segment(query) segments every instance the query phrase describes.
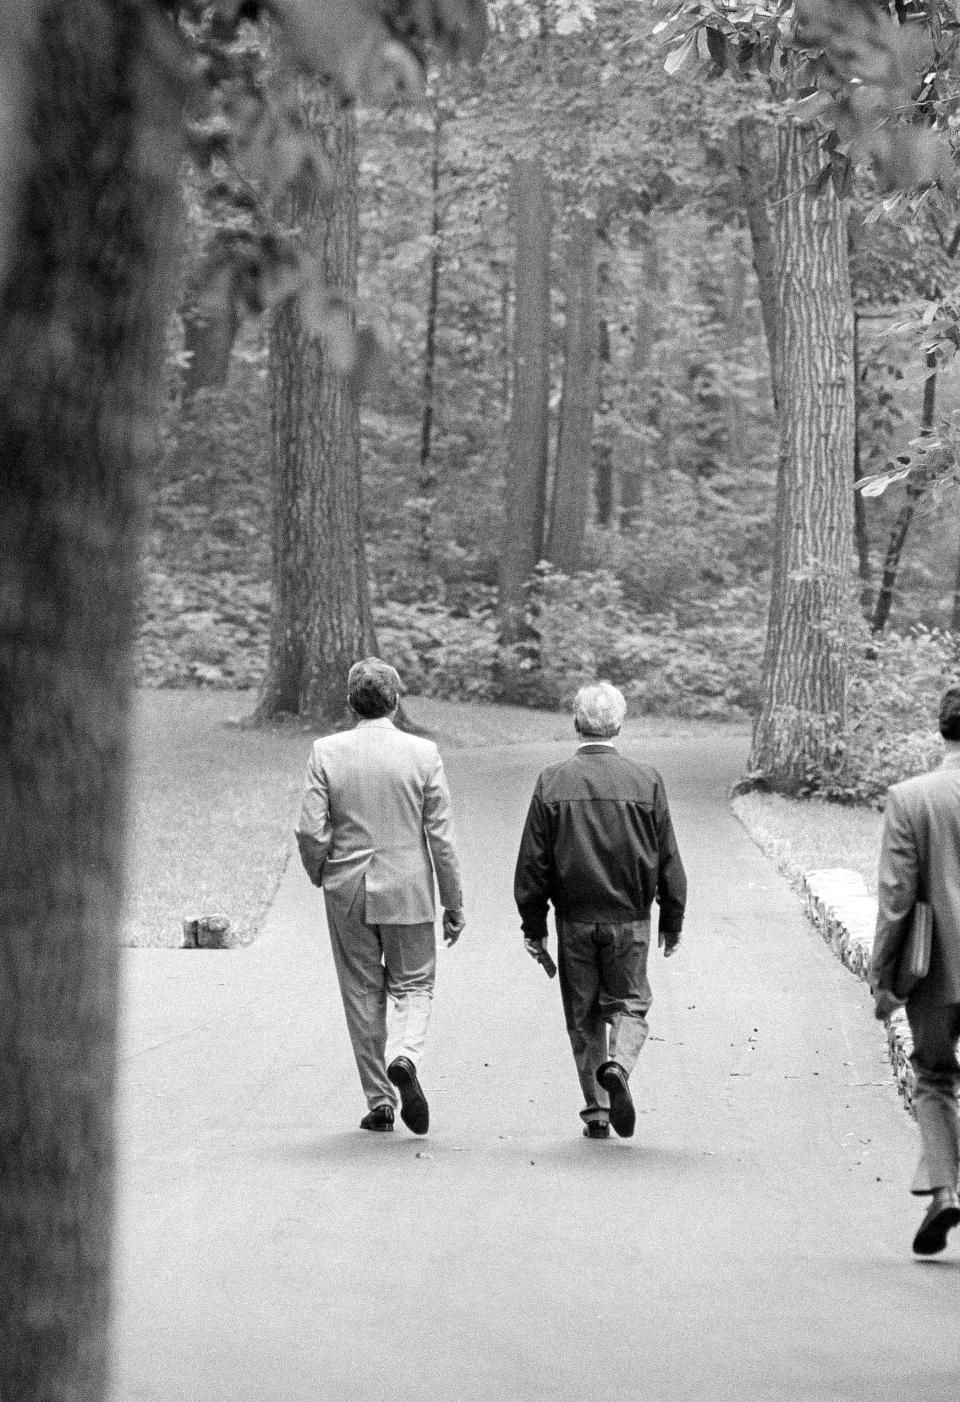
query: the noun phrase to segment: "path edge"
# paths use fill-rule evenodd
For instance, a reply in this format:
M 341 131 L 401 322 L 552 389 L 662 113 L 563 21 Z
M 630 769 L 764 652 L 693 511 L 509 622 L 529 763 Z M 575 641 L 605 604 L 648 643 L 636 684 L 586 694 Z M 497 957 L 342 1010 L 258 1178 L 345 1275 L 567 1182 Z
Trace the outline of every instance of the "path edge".
M 762 829 L 746 824 L 734 805 L 732 811 L 753 841 L 776 865 L 800 894 L 809 920 L 841 963 L 861 981 L 869 986 L 869 972 L 877 915 L 877 900 L 868 893 L 862 874 L 840 867 L 805 870 L 786 855 L 780 842 Z M 898 1009 L 884 1021 L 889 1058 L 898 1089 L 908 1113 L 914 1115 L 915 1073 L 909 1058 L 914 1047 L 905 1011 Z

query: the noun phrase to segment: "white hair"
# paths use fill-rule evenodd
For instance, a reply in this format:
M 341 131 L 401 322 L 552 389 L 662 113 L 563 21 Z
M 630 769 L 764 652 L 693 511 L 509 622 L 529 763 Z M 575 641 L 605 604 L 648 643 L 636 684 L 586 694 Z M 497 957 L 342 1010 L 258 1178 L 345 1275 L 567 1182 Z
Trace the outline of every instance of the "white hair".
M 620 690 L 608 682 L 603 681 L 585 686 L 578 691 L 574 701 L 574 718 L 578 729 L 582 735 L 600 738 L 610 738 L 619 732 L 626 714 L 626 702 Z

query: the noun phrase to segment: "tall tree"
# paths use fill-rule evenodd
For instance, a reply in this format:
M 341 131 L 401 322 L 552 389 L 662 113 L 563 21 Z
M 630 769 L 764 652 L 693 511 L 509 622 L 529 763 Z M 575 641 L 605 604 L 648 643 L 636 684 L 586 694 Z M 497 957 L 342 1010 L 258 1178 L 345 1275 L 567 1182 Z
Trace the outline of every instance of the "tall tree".
M 117 957 L 132 627 L 142 501 L 154 438 L 166 320 L 174 286 L 176 189 L 186 95 L 198 90 L 172 26 L 181 9 L 198 22 L 200 6 L 129 0 L 0 0 L 0 462 L 0 1018 L 0 1397 L 14 1402 L 101 1402 L 106 1389 L 112 1191 Z M 299 51 L 350 91 L 397 54 L 397 37 L 415 45 L 438 37 L 452 54 L 474 43 L 483 9 L 469 0 L 410 29 L 409 17 L 340 0 L 280 0 L 270 8 L 292 25 Z
M 437 350 L 444 215 L 442 201 L 443 142 L 445 111 L 438 89 L 434 86 L 431 95 L 431 114 L 432 122 L 429 165 L 430 213 L 428 292 L 424 344 L 423 389 L 418 470 L 418 494 L 420 517 L 419 550 L 423 590 L 428 593 L 434 562 L 434 513 L 437 485 L 437 472 L 434 457 L 433 433 L 437 393 Z
M 778 473 L 772 590 L 761 679 L 761 709 L 755 724 L 749 770 L 780 789 L 795 789 L 828 763 L 832 742 L 846 722 L 847 614 L 852 558 L 852 483 L 854 432 L 854 348 L 846 221 L 840 194 L 849 175 L 850 161 L 839 153 L 837 138 L 795 108 L 801 84 L 816 86 L 819 59 L 806 53 L 783 13 L 764 10 L 739 18 L 705 1 L 696 7 L 692 26 L 687 10 L 667 63 L 676 71 L 699 56 L 701 40 L 714 72 L 755 67 L 766 74 L 773 99 L 791 104 L 778 114 L 769 221 L 761 202 L 760 146 L 750 122 L 738 124 L 734 158 L 743 182 L 771 363 L 778 427 Z M 775 296 L 767 285 L 772 270 Z
M 598 388 L 599 345 L 597 315 L 597 278 L 596 229 L 593 217 L 581 211 L 575 215 L 568 250 L 564 368 L 549 535 L 548 558 L 560 570 L 569 574 L 579 569 L 589 507 L 592 470 L 593 424 Z
M 773 582 L 763 665 L 761 710 L 755 725 L 749 768 L 778 787 L 794 788 L 827 763 L 831 744 L 846 723 L 847 615 L 852 563 L 852 471 L 854 427 L 853 324 L 844 211 L 832 180 L 822 181 L 820 148 L 800 121 L 785 121 L 778 131 L 773 224 L 778 310 L 777 367 L 779 450 Z
M 0 1397 L 26 1402 L 93 1402 L 105 1392 L 111 1237 L 117 952 L 131 635 L 142 491 L 162 362 L 164 324 L 170 299 L 181 96 L 170 70 L 169 36 L 155 6 L 87 0 L 42 4 L 34 41 L 23 56 L 21 165 L 8 211 L 0 297 L 0 834 Z M 0 34 L 5 44 L 16 23 L 0 5 Z
M 514 163 L 512 182 L 516 227 L 515 300 L 511 415 L 503 531 L 499 566 L 501 639 L 512 644 L 525 634 L 526 584 L 542 555 L 546 504 L 550 371 L 550 269 L 551 213 L 547 174 L 541 157 L 522 157 Z
M 291 297 L 272 315 L 270 337 L 273 508 L 272 517 L 273 579 L 269 658 L 256 716 L 262 721 L 280 713 L 293 713 L 317 726 L 334 724 L 344 716 L 347 672 L 355 660 L 376 650 L 364 539 L 357 400 L 328 339 L 314 334 L 300 302 Z M 353 109 L 338 107 L 330 93 L 315 89 L 302 103 L 303 122 L 322 147 L 332 175 L 332 187 L 323 199 L 314 185 L 301 183 L 291 195 L 291 222 L 300 229 L 306 256 L 316 261 L 326 293 L 341 301 L 344 315 L 352 322 L 356 294 L 358 249 L 356 121 Z

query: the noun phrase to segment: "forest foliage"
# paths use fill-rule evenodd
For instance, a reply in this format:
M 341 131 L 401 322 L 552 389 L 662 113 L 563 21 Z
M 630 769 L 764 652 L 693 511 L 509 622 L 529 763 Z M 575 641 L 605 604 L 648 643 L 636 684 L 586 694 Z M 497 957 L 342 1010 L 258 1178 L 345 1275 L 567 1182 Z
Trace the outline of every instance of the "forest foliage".
M 729 7 L 692 6 L 708 17 L 671 49 L 668 4 L 654 11 L 617 2 L 493 6 L 493 36 L 480 65 L 434 73 L 421 104 L 361 114 L 361 319 L 378 324 L 391 350 L 361 406 L 365 520 L 378 641 L 414 691 L 562 706 L 581 679 L 609 675 L 641 710 L 745 719 L 755 713 L 770 577 L 777 448 L 768 356 L 732 137 L 745 112 L 769 133 L 776 115 L 759 85 L 737 71 Z M 960 566 L 956 498 L 955 293 L 958 219 L 949 187 L 930 178 L 896 190 L 878 162 L 864 164 L 850 119 L 838 137 L 823 131 L 824 179 L 836 180 L 849 204 L 851 270 L 857 319 L 857 472 L 862 478 L 859 598 L 850 600 L 852 617 L 873 617 L 892 538 L 910 506 L 886 630 L 898 640 L 854 642 L 846 765 L 829 779 L 837 794 L 860 792 L 852 771 L 894 772 L 857 754 L 878 687 L 877 646 L 888 671 L 917 680 L 915 658 L 937 656 L 915 728 L 929 728 L 931 697 L 952 669 Z M 267 359 L 262 323 L 245 326 L 236 341 L 226 385 L 183 406 L 183 323 L 172 334 L 167 447 L 157 473 L 138 658 L 140 678 L 150 684 L 259 685 L 269 612 Z M 551 463 L 554 459 L 563 375 L 566 253 L 576 218 L 586 210 L 598 229 L 599 380 L 593 426 L 591 510 L 578 571 L 568 577 L 544 561 L 529 597 L 529 635 L 506 654 L 499 643 L 496 598 L 510 415 L 514 252 L 510 176 L 514 160 L 542 158 L 549 174 L 554 220 L 551 274 Z M 949 77 L 956 34 L 947 16 L 936 70 L 924 75 L 928 134 L 952 130 L 957 101 Z M 424 464 L 425 363 L 431 272 L 436 273 L 435 370 L 430 388 L 429 463 Z M 922 409 L 931 346 L 939 371 L 935 425 L 923 432 Z M 198 259 L 208 215 L 186 188 L 199 238 L 184 263 Z M 780 23 L 793 6 L 765 7 Z

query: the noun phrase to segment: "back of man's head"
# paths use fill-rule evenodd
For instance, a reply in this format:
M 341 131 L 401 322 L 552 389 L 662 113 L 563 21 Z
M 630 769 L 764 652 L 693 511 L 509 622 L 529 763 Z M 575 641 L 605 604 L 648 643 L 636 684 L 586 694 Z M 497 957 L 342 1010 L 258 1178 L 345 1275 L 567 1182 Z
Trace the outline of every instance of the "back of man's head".
M 619 734 L 626 712 L 626 702 L 620 690 L 608 682 L 602 681 L 581 687 L 574 700 L 574 720 L 577 731 L 585 738 L 608 739 Z
M 360 660 L 352 666 L 348 675 L 348 703 L 356 715 L 362 719 L 376 719 L 392 715 L 398 704 L 400 693 L 400 679 L 396 669 L 375 656 Z
M 960 686 L 951 686 L 944 694 L 941 700 L 939 712 L 939 729 L 944 740 L 953 742 L 960 741 Z

